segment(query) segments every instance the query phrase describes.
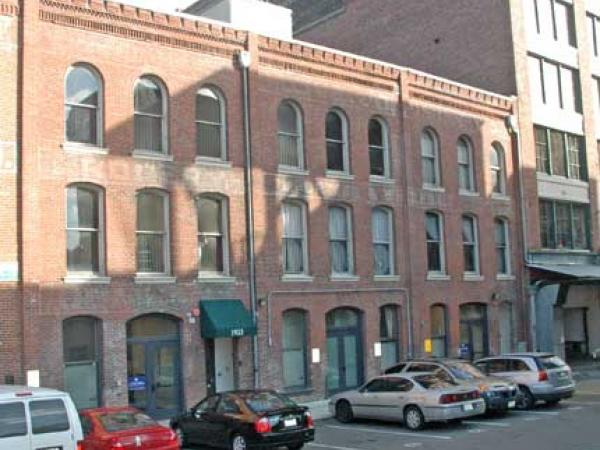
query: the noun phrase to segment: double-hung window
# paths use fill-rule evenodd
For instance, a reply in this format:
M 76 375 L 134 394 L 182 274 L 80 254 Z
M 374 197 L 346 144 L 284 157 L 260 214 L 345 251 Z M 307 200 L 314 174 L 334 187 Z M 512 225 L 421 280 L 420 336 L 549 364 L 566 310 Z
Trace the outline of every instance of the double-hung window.
M 139 151 L 163 154 L 168 153 L 167 148 L 167 120 L 166 113 L 167 107 L 166 90 L 161 82 L 153 77 L 142 77 L 136 83 L 134 91 L 134 117 L 135 139 L 135 149 Z
M 196 199 L 198 232 L 198 269 L 200 274 L 228 274 L 228 262 L 227 217 L 227 203 L 225 199 L 211 196 L 202 196 Z
M 459 177 L 459 190 L 467 192 L 474 192 L 476 191 L 474 175 L 473 158 L 473 154 L 472 147 L 469 140 L 465 137 L 460 137 L 457 143 L 458 173 Z
M 388 208 L 378 207 L 373 209 L 372 214 L 372 231 L 373 243 L 374 265 L 374 271 L 375 275 L 385 276 L 394 274 L 393 239 L 393 221 L 391 212 Z
M 298 169 L 304 169 L 302 127 L 302 117 L 299 109 L 295 104 L 290 101 L 284 101 L 279 106 L 277 115 L 278 121 L 279 164 L 280 166 Z
M 398 307 L 395 305 L 387 305 L 380 308 L 380 335 L 381 349 L 382 351 L 380 368 L 384 370 L 398 363 L 400 355 L 399 354 L 399 316 Z
M 462 220 L 463 255 L 464 265 L 464 270 L 465 274 L 479 274 L 479 260 L 478 237 L 477 222 L 474 216 L 467 215 L 463 215 Z
M 202 157 L 224 160 L 226 159 L 225 102 L 221 93 L 217 89 L 205 87 L 199 90 L 196 96 L 196 120 L 197 142 L 197 156 Z
M 340 206 L 334 206 L 329 208 L 329 240 L 331 267 L 332 275 L 350 275 L 353 273 L 352 240 L 352 234 L 350 220 L 350 213 L 348 208 Z
M 65 138 L 67 142 L 97 146 L 101 146 L 102 130 L 102 86 L 100 77 L 95 70 L 83 65 L 78 65 L 70 67 L 66 75 L 65 98 Z
M 349 174 L 348 136 L 348 129 L 347 120 L 342 112 L 338 110 L 332 110 L 328 112 L 326 119 L 326 136 L 327 158 L 327 171 Z
M 421 133 L 421 154 L 422 176 L 422 181 L 424 186 L 432 186 L 437 187 L 441 185 L 439 157 L 439 147 L 437 138 L 435 134 L 432 130 L 426 129 Z
M 287 201 L 282 204 L 283 236 L 283 268 L 284 274 L 296 275 L 307 274 L 307 253 L 306 230 L 305 207 L 301 202 L 291 201 Z
M 494 223 L 495 225 L 495 234 L 496 256 L 496 271 L 498 275 L 507 275 L 511 273 L 510 262 L 509 235 L 508 222 L 502 218 L 496 218 Z
M 387 128 L 384 122 L 378 118 L 372 118 L 369 122 L 368 128 L 370 172 L 370 175 L 377 177 L 382 177 L 389 178 L 390 174 L 389 163 L 389 149 L 388 151 L 389 141 Z
M 443 243 L 443 229 L 442 216 L 436 212 L 427 212 L 425 218 L 427 257 L 427 269 L 429 273 L 440 274 L 445 274 L 444 246 Z
M 506 194 L 506 170 L 504 150 L 499 144 L 495 143 L 490 152 L 490 168 L 493 194 L 503 195 Z
M 168 195 L 161 191 L 150 189 L 139 191 L 137 195 L 137 270 L 138 274 L 166 275 L 170 272 L 169 250 L 169 214 Z

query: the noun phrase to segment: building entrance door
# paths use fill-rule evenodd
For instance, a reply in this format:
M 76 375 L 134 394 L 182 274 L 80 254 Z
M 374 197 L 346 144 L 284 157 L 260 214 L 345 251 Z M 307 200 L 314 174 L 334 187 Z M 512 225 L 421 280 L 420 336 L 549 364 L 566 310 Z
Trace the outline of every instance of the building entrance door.
M 356 387 L 363 383 L 362 346 L 362 336 L 360 318 L 359 313 L 351 309 L 343 308 L 328 313 L 326 321 L 327 325 L 327 390 L 328 394 Z
M 486 306 L 482 304 L 466 304 L 460 306 L 460 339 L 461 347 L 467 350 L 463 357 L 467 357 L 472 360 L 484 357 L 489 354 L 489 350 Z
M 214 359 L 215 381 L 216 392 L 223 392 L 235 389 L 234 371 L 233 346 L 233 339 L 229 338 L 220 338 L 215 340 L 214 349 Z

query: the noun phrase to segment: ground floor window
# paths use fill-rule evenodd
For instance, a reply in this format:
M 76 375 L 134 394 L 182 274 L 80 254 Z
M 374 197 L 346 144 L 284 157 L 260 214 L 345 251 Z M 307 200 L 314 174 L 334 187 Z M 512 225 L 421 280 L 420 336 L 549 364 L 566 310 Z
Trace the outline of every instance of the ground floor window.
M 283 358 L 283 379 L 285 388 L 303 388 L 308 385 L 307 366 L 307 344 L 306 321 L 306 312 L 301 310 L 290 310 L 283 313 L 283 329 L 282 336 Z
M 432 345 L 432 357 L 447 357 L 447 326 L 446 307 L 443 305 L 433 305 L 430 309 L 431 337 Z
M 383 370 L 397 363 L 399 359 L 399 328 L 398 323 L 399 317 L 397 305 L 388 305 L 380 308 L 380 339 L 382 352 L 381 357 L 381 369 Z

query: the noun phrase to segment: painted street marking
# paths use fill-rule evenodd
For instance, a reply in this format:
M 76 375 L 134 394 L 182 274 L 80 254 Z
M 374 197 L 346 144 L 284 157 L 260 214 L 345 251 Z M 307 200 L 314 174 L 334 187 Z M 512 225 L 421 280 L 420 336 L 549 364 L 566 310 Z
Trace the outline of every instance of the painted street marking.
M 485 430 L 481 429 L 471 429 L 473 430 L 468 430 L 468 433 L 477 434 L 479 434 L 485 432 Z
M 352 448 L 348 447 L 336 446 L 324 444 L 321 444 L 313 442 L 312 443 L 308 443 L 307 446 L 322 448 L 325 448 L 335 450 L 361 450 L 363 449 Z
M 530 422 L 538 421 L 541 419 L 538 417 L 528 417 L 523 420 Z
M 572 411 L 579 410 L 585 409 L 581 406 L 571 406 L 573 407 L 568 407 L 567 409 Z
M 364 432 L 382 434 L 386 434 L 400 436 L 406 436 L 422 438 L 428 438 L 440 440 L 452 440 L 453 438 L 449 436 L 436 435 L 423 433 L 419 432 L 402 432 L 390 431 L 385 429 L 379 428 L 372 428 L 350 427 L 342 426 L 326 425 L 327 428 L 354 431 L 360 431 Z
M 463 424 L 474 425 L 486 426 L 501 427 L 510 427 L 510 424 L 501 422 L 483 421 L 463 421 Z
M 535 415 L 556 416 L 560 415 L 560 412 L 554 411 L 514 411 L 511 413 L 524 414 L 528 415 L 532 414 Z
M 421 443 L 408 443 L 404 444 L 404 447 L 409 448 L 416 448 L 421 447 L 424 445 Z

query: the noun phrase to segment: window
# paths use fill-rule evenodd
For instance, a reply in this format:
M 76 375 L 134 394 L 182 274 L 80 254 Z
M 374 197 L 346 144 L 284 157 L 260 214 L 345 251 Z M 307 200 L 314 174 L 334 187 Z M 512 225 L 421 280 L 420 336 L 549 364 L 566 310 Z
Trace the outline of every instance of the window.
M 545 59 L 532 55 L 528 56 L 530 90 L 532 93 L 532 99 L 535 104 L 544 104 L 550 107 L 578 113 L 582 113 L 581 94 L 581 90 L 579 82 L 579 71 Z
M 600 57 L 600 17 L 595 16 L 591 14 L 587 14 L 588 24 L 588 38 L 591 44 L 591 48 L 592 52 L 595 57 Z
M 329 208 L 329 242 L 332 274 L 336 275 L 343 274 L 353 274 L 352 241 L 352 237 L 350 221 L 350 213 L 348 208 L 337 206 Z
M 0 438 L 7 438 L 19 436 L 23 436 L 27 434 L 27 426 L 24 403 L 22 402 L 13 402 L 11 403 L 4 403 L 0 404 Z
M 535 126 L 536 154 L 536 162 L 537 172 L 546 173 L 550 175 L 567 177 L 578 180 L 587 180 L 587 169 L 584 140 L 583 137 L 560 131 L 539 126 Z
M 531 371 L 529 367 L 524 361 L 520 360 L 512 359 L 514 360 L 508 360 L 508 370 L 506 371 L 515 372 L 526 372 Z
M 305 207 L 302 203 L 288 201 L 283 203 L 282 208 L 283 230 L 283 240 L 282 244 L 283 252 L 283 269 L 285 274 L 307 274 L 307 252 L 306 229 Z
M 430 186 L 440 186 L 441 182 L 440 178 L 439 157 L 439 150 L 437 138 L 432 130 L 426 129 L 421 133 L 421 150 L 422 172 L 423 184 Z
M 197 156 L 204 157 L 226 160 L 226 154 L 225 110 L 225 103 L 222 95 L 218 90 L 206 87 L 199 90 L 196 96 L 196 119 L 197 141 Z
M 589 205 L 545 200 L 540 200 L 539 204 L 540 224 L 540 234 L 541 244 L 543 248 L 554 249 L 570 249 L 589 250 L 589 222 L 590 218 L 589 211 Z
M 234 396 L 228 394 L 224 394 L 219 402 L 216 410 L 217 414 L 230 414 L 237 415 L 242 413 Z
M 277 115 L 278 119 L 279 162 L 281 166 L 291 167 L 299 169 L 303 169 L 304 165 L 303 150 L 303 140 L 302 135 L 303 131 L 302 122 L 302 116 L 298 107 L 293 103 L 289 101 L 284 101 L 279 106 Z
M 199 272 L 203 272 L 217 274 L 228 274 L 228 262 L 227 217 L 227 204 L 226 199 L 209 196 L 202 196 L 196 199 L 198 232 L 198 268 Z
M 373 208 L 372 215 L 372 231 L 373 243 L 374 265 L 374 271 L 375 275 L 394 275 L 393 234 L 393 223 L 392 214 L 389 209 L 381 207 Z
M 559 0 L 525 0 L 525 12 L 527 19 L 528 28 L 544 39 L 551 39 L 559 43 L 575 47 L 577 46 L 575 31 L 575 23 L 573 7 L 572 3 Z
M 446 312 L 446 307 L 443 305 L 433 305 L 430 309 L 431 335 L 432 345 L 432 351 L 431 356 L 440 358 L 447 356 L 447 334 L 446 329 L 447 325 Z
M 493 144 L 490 156 L 490 166 L 492 182 L 492 191 L 496 194 L 506 194 L 506 181 L 504 152 L 502 148 L 499 144 Z
M 380 338 L 382 354 L 381 357 L 381 369 L 383 370 L 399 362 L 399 328 L 398 323 L 399 317 L 397 305 L 388 305 L 380 308 Z
M 407 372 L 434 372 L 439 369 L 441 367 L 435 364 L 419 363 L 411 363 L 408 368 Z
M 62 400 L 58 399 L 54 400 L 50 400 L 30 401 L 29 408 L 31 418 L 32 430 L 33 434 L 42 434 L 66 431 L 70 429 L 69 420 L 65 406 Z
M 284 386 L 287 388 L 302 388 L 308 386 L 307 344 L 306 319 L 307 315 L 306 312 L 299 310 L 290 310 L 283 313 L 283 374 Z
M 66 75 L 65 98 L 65 137 L 67 142 L 95 145 L 100 147 L 102 132 L 102 111 L 101 107 L 102 97 L 102 85 L 99 74 L 89 67 L 80 65 L 70 67 Z
M 98 275 L 104 271 L 102 258 L 103 250 L 103 242 L 102 191 L 91 185 L 72 185 L 67 188 L 67 212 L 66 216 L 67 242 L 67 272 L 76 274 Z
M 379 118 L 372 118 L 369 122 L 369 128 L 368 132 L 369 146 L 370 175 L 381 177 L 390 177 L 390 172 L 389 167 L 388 134 L 386 125 Z
M 510 265 L 509 236 L 508 224 L 505 219 L 499 218 L 495 218 L 495 234 L 496 256 L 496 270 L 498 275 L 509 275 L 511 270 Z
M 167 153 L 167 143 L 166 92 L 162 84 L 154 78 L 150 77 L 142 77 L 136 82 L 134 100 L 135 140 L 135 149 L 138 150 L 159 153 Z
M 443 245 L 442 218 L 440 214 L 433 212 L 428 212 L 426 215 L 426 232 L 427 254 L 427 266 L 428 272 L 439 273 L 444 273 L 445 271 L 444 250 Z
M 476 191 L 474 176 L 473 159 L 473 154 L 470 142 L 467 138 L 462 137 L 457 141 L 457 146 L 459 185 L 459 189 L 465 191 L 472 192 Z
M 349 173 L 348 140 L 347 122 L 344 115 L 339 111 L 333 110 L 327 113 L 326 122 L 326 134 L 327 156 L 327 169 L 331 171 Z
M 477 222 L 474 216 L 467 215 L 463 215 L 462 220 L 463 253 L 464 257 L 464 272 L 468 274 L 479 274 L 479 258 L 478 239 Z
M 169 268 L 168 197 L 165 193 L 153 190 L 144 190 L 137 193 L 137 272 L 143 274 L 165 274 L 169 272 Z

